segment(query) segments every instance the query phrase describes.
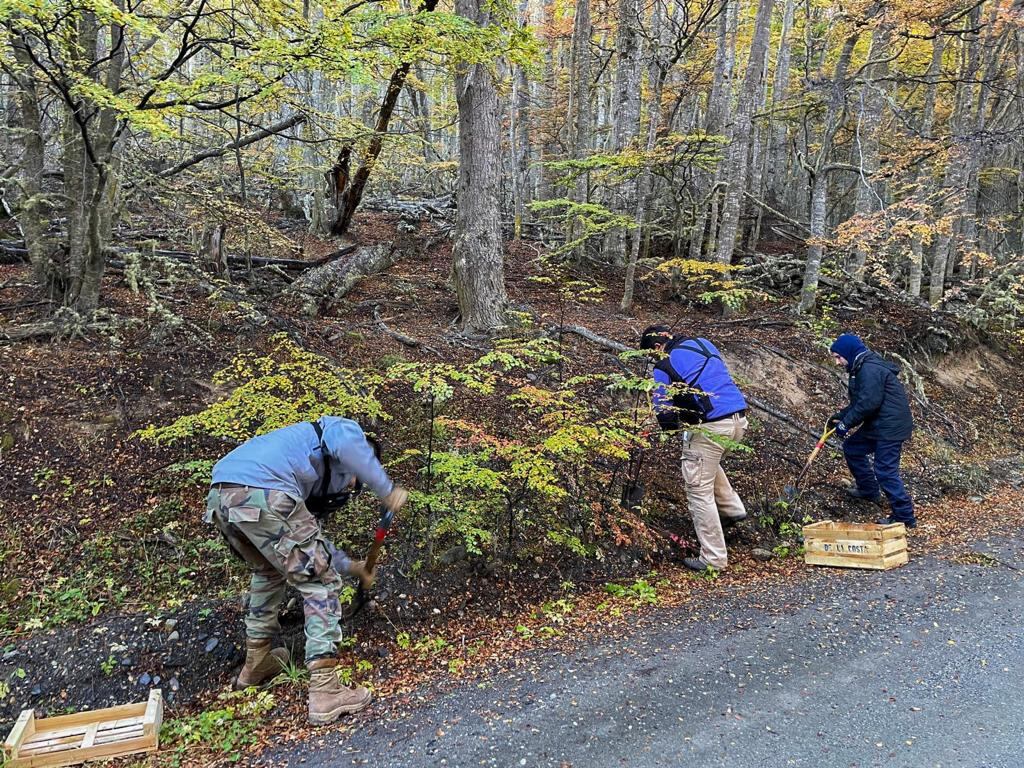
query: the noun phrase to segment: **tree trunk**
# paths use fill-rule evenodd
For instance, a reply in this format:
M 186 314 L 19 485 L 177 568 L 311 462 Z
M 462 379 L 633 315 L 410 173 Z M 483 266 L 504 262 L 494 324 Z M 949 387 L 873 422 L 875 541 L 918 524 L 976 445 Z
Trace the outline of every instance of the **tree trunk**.
M 392 115 L 413 63 L 404 61 L 393 71 L 383 98 L 373 133 L 365 154 L 361 159 L 360 165 L 347 188 L 341 190 L 335 185 L 335 196 L 338 201 L 337 217 L 331 227 L 331 235 L 341 236 L 347 233 L 360 202 L 367 182 L 382 149 Z M 422 0 L 419 9 L 424 12 L 432 12 L 436 7 L 438 0 Z
M 769 140 L 766 163 L 767 172 L 766 189 L 766 196 L 769 202 L 776 207 L 783 207 L 783 192 L 787 179 L 788 155 L 786 151 L 787 126 L 785 122 L 774 114 L 770 117 Z M 785 101 L 789 87 L 792 49 L 791 40 L 795 11 L 795 0 L 785 0 L 776 66 L 773 81 L 771 103 L 773 112 L 778 109 Z
M 941 71 L 944 48 L 944 36 L 936 33 L 933 43 L 932 58 L 926 75 L 927 81 L 927 90 L 922 112 L 920 134 L 924 140 L 930 139 L 934 130 L 936 100 L 938 81 Z M 908 273 L 908 293 L 915 298 L 920 297 L 923 272 L 924 249 L 921 233 L 915 230 L 911 235 L 911 258 Z M 924 169 L 919 168 L 916 174 L 917 189 L 915 194 L 923 204 L 929 200 L 930 182 Z
M 976 103 L 975 88 L 980 66 L 979 40 L 977 33 L 971 33 L 964 43 L 962 67 L 956 90 L 953 113 L 950 119 L 950 130 L 954 138 L 948 156 L 948 162 L 943 184 L 942 218 L 948 223 L 936 240 L 931 266 L 929 285 L 929 301 L 934 307 L 941 303 L 945 290 L 945 281 L 952 276 L 952 271 L 955 264 L 955 233 L 959 227 L 957 213 L 962 211 L 968 191 L 974 152 L 972 145 L 979 139 L 971 133 L 976 126 L 973 109 Z M 980 18 L 980 11 L 976 6 L 969 16 L 971 29 L 977 29 Z
M 813 165 L 807 165 L 806 169 L 811 179 L 810 209 L 809 213 L 810 237 L 800 298 L 796 308 L 797 313 L 809 312 L 814 309 L 821 265 L 824 255 L 824 245 L 826 230 L 828 175 L 834 169 L 827 164 L 835 137 L 843 122 L 841 118 L 845 111 L 846 95 L 848 87 L 847 74 L 850 62 L 859 34 L 855 32 L 846 38 L 836 63 L 829 87 L 827 107 L 818 148 Z
M 739 0 L 724 0 L 719 12 L 715 62 L 711 91 L 708 98 L 705 125 L 705 132 L 710 135 L 727 134 L 725 117 L 730 109 L 732 98 L 732 82 L 735 59 L 735 41 L 738 30 Z M 699 205 L 689 250 L 689 259 L 702 260 L 706 254 L 714 252 L 718 225 L 720 195 L 719 190 L 723 161 L 719 161 L 711 173 L 699 172 L 697 185 Z
M 495 161 L 500 151 L 497 93 L 489 64 L 475 64 L 461 67 L 456 76 L 456 95 L 459 117 L 459 144 L 458 203 L 453 246 L 453 276 L 461 314 L 463 331 L 469 333 L 489 333 L 504 325 L 507 302 L 503 268 L 503 246 L 500 223 L 500 164 Z M 456 13 L 483 26 L 490 22 L 490 14 L 483 0 L 456 0 Z
M 819 173 L 812 176 L 812 184 L 810 210 L 810 232 L 811 240 L 808 246 L 802 289 L 797 309 L 798 314 L 814 310 L 822 260 L 824 255 L 824 244 L 826 217 L 827 187 L 827 174 Z
M 641 64 L 642 40 L 639 27 L 642 8 L 640 0 L 618 0 L 618 28 L 616 42 L 617 64 L 615 76 L 614 95 L 615 112 L 611 151 L 620 154 L 635 140 L 639 132 L 642 68 Z M 620 266 L 625 265 L 629 246 L 628 232 L 620 228 L 609 233 L 604 243 L 604 257 L 609 263 Z M 625 179 L 618 187 L 609 201 L 611 210 L 632 214 L 635 210 L 637 191 L 637 179 Z M 640 233 L 634 229 L 631 237 L 639 237 Z
M 891 28 L 884 19 L 874 33 L 868 59 L 874 60 L 867 81 L 861 91 L 855 136 L 854 163 L 860 169 L 853 213 L 857 216 L 867 216 L 884 204 L 874 177 L 878 169 L 882 114 L 889 90 L 888 84 Z M 854 250 L 849 269 L 857 280 L 862 280 L 867 258 L 867 249 L 859 244 Z
M 513 235 L 516 240 L 521 239 L 524 220 L 526 215 L 527 205 L 531 198 L 529 181 L 531 161 L 530 123 L 532 114 L 529 93 L 529 84 L 526 71 L 521 67 L 516 67 L 514 75 L 513 97 L 512 101 L 513 117 L 510 133 L 511 152 L 513 157 L 513 213 L 514 217 Z
M 590 49 L 593 29 L 590 13 L 590 0 L 577 0 L 574 21 L 572 46 L 573 66 L 571 86 L 572 96 L 571 100 L 575 114 L 570 114 L 569 118 L 573 126 L 571 146 L 571 157 L 580 160 L 590 155 L 594 116 L 592 85 L 592 58 Z M 588 202 L 590 195 L 590 174 L 584 171 L 577 179 L 571 194 L 572 200 L 582 203 Z M 577 220 L 573 218 L 569 223 L 567 235 L 568 243 L 577 240 L 581 234 Z M 579 261 L 585 244 L 575 256 Z
M 226 225 L 222 223 L 211 226 L 209 225 L 204 226 L 201 249 L 201 257 L 205 262 L 210 271 L 218 275 L 228 275 L 228 267 L 224 249 L 224 238 L 226 231 Z
M 648 156 L 653 154 L 661 124 L 661 99 L 670 64 L 662 59 L 662 52 L 668 45 L 664 3 L 659 0 L 655 0 L 652 11 L 651 30 L 652 48 L 648 73 L 650 96 L 648 103 L 648 126 L 645 149 Z M 628 312 L 632 306 L 635 284 L 635 275 L 645 229 L 643 225 L 649 213 L 649 203 L 654 189 L 654 177 L 648 160 L 639 176 L 636 208 L 634 217 L 637 227 L 631 240 L 626 272 L 623 297 L 620 303 L 621 312 Z
M 39 93 L 31 74 L 31 56 L 19 37 L 12 40 L 14 58 L 20 68 L 13 74 L 17 86 L 15 94 L 18 112 L 19 143 L 22 149 L 21 167 L 18 176 L 20 180 L 20 193 L 17 198 L 16 220 L 21 231 L 36 279 L 51 291 L 63 293 L 62 283 L 53 256 L 55 245 L 47 236 L 52 205 L 41 193 L 44 169 L 45 151 Z
M 771 16 L 774 0 L 759 0 L 747 69 L 741 89 L 734 116 L 731 134 L 732 140 L 728 148 L 724 165 L 725 178 L 728 184 L 723 197 L 720 229 L 715 260 L 723 264 L 730 264 L 735 247 L 743 196 L 747 186 L 748 162 L 753 132 L 752 118 L 764 72 L 770 29 Z

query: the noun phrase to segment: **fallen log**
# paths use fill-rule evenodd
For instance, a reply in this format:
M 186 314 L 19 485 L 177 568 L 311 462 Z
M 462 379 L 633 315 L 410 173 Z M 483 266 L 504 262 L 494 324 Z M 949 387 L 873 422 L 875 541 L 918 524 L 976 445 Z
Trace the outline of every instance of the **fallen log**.
M 373 305 L 373 313 L 374 319 L 379 328 L 386 334 L 397 340 L 404 345 L 413 348 L 418 348 L 430 352 L 439 357 L 442 355 L 435 349 L 427 345 L 416 339 L 389 327 L 380 315 L 378 304 Z
M 0 240 L 0 264 L 13 264 L 26 262 L 29 260 L 28 256 L 28 252 L 23 243 L 12 241 L 6 241 Z
M 361 209 L 384 213 L 390 213 L 399 215 L 404 218 L 416 220 L 425 220 L 433 218 L 444 218 L 453 216 L 455 211 L 454 196 L 449 194 L 438 198 L 428 199 L 407 200 L 383 198 L 378 198 L 362 200 Z
M 318 300 L 339 301 L 346 296 L 361 279 L 388 269 L 397 261 L 399 254 L 393 243 L 387 242 L 372 246 L 352 248 L 352 258 L 343 261 L 335 259 L 325 264 L 306 271 L 285 290 L 287 294 L 301 294 Z
M 634 351 L 626 345 L 599 335 L 582 326 L 569 325 L 557 326 L 551 326 L 548 330 L 549 334 L 568 333 L 578 335 L 596 344 L 612 351 L 623 352 Z
M 225 254 L 224 258 L 230 266 L 247 267 L 277 266 L 287 270 L 306 271 L 330 263 L 357 250 L 355 245 L 341 248 L 317 260 Z M 183 262 L 199 262 L 199 257 L 194 252 L 165 249 L 149 249 L 144 246 L 136 247 L 122 247 L 107 247 L 107 253 L 122 256 L 129 253 L 148 252 L 160 257 Z M 28 260 L 28 252 L 23 242 L 15 241 L 0 241 L 0 263 L 16 263 Z

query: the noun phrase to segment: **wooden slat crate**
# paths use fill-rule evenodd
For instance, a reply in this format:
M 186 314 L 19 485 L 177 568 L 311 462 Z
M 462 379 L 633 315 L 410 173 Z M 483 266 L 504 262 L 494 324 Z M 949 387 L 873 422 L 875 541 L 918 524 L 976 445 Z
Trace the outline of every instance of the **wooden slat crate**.
M 909 558 L 907 549 L 906 528 L 902 522 L 886 525 L 872 524 L 840 523 L 823 521 L 803 527 L 806 564 L 830 566 L 886 570 L 908 563 Z
M 162 695 L 160 689 L 153 689 L 147 702 L 82 712 L 68 715 L 36 720 L 33 710 L 24 709 L 4 744 L 5 757 L 10 768 L 49 768 L 140 752 L 152 752 L 157 751 L 163 712 Z

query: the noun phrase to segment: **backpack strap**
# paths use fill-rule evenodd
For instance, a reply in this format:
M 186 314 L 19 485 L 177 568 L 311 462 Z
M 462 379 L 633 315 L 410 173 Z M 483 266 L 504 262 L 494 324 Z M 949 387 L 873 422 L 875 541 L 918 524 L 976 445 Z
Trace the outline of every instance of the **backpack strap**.
M 331 479 L 331 472 L 329 456 L 323 442 L 323 429 L 317 420 L 310 423 L 316 433 L 320 449 L 323 456 L 324 468 L 324 475 L 319 494 L 314 492 L 313 496 L 326 496 L 329 491 Z
M 671 364 L 669 354 L 653 367 L 668 374 L 672 382 L 685 384 L 689 387 L 695 388 L 711 359 L 721 360 L 720 355 L 711 352 L 700 339 L 685 339 L 679 344 L 671 348 L 669 352 L 680 349 L 696 353 L 704 357 L 705 361 L 691 382 L 687 381 L 679 375 Z M 698 346 L 695 347 L 686 345 L 691 341 Z

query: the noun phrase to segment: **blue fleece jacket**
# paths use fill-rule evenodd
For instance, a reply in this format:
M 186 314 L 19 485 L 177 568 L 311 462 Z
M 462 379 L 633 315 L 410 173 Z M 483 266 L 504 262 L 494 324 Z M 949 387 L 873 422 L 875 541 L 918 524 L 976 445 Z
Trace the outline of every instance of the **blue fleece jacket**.
M 297 501 L 303 501 L 320 489 L 324 470 L 324 459 L 316 432 L 309 422 L 300 422 L 250 439 L 229 453 L 214 466 L 212 483 L 228 483 L 281 491 Z M 325 415 L 319 419 L 323 434 L 323 444 L 331 461 L 331 486 L 326 493 L 340 493 L 356 477 L 379 497 L 388 496 L 394 485 L 376 457 L 359 424 L 353 420 Z
M 664 370 L 664 366 L 654 368 L 653 377 L 657 383 L 652 393 L 652 404 L 660 425 L 666 429 L 673 429 L 678 427 L 672 395 L 669 390 L 670 385 L 682 383 L 709 396 L 712 408 L 703 420 L 712 421 L 746 409 L 746 402 L 731 376 L 717 349 L 708 339 L 692 339 L 677 337 L 669 344 L 667 362 L 672 372 Z M 701 346 L 695 342 L 700 342 L 713 357 L 709 358 L 697 350 Z

